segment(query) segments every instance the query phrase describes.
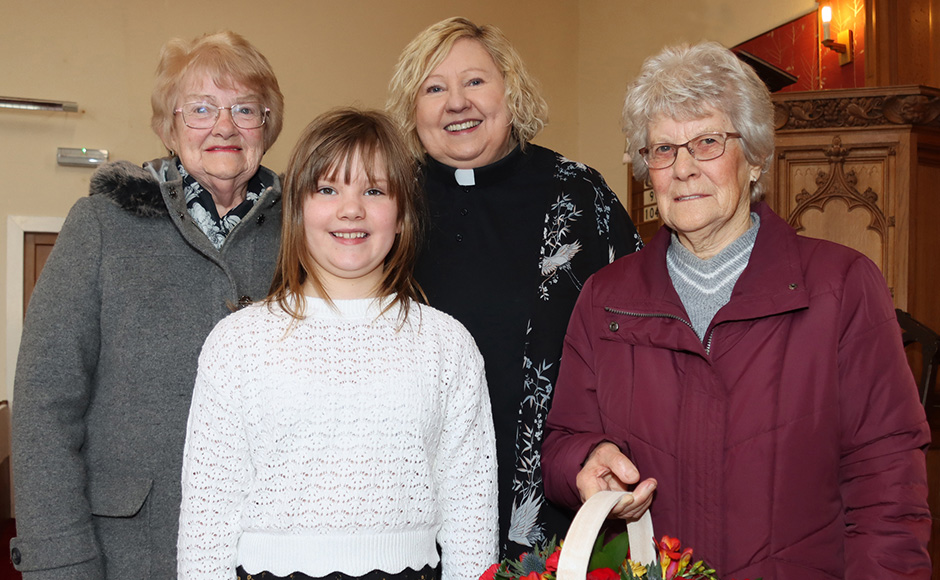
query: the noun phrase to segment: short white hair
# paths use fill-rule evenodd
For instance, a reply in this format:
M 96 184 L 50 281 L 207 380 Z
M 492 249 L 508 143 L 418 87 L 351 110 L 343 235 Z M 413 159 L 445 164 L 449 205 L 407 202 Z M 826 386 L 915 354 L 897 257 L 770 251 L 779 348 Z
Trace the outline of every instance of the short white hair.
M 634 176 L 645 183 L 649 178 L 649 170 L 638 150 L 650 145 L 648 131 L 651 121 L 663 117 L 683 121 L 703 118 L 716 111 L 726 116 L 741 136 L 742 149 L 748 164 L 762 168 L 760 178 L 751 184 L 750 198 L 756 202 L 764 196 L 766 176 L 771 164 L 774 150 L 773 106 L 769 91 L 752 68 L 736 57 L 734 53 L 715 42 L 704 42 L 693 45 L 680 45 L 668 47 L 644 62 L 640 74 L 628 88 L 623 109 L 623 128 L 632 160 Z

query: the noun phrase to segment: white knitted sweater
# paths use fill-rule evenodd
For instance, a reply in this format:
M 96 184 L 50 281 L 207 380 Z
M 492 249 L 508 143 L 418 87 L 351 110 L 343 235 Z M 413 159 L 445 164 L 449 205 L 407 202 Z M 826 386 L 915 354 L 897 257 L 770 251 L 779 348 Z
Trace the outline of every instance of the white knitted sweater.
M 375 300 L 335 301 L 336 311 L 321 300 L 307 297 L 307 319 L 296 322 L 276 306 L 254 305 L 225 318 L 210 334 L 202 350 L 187 431 L 182 478 L 182 501 L 178 546 L 178 568 L 180 580 L 235 578 L 235 566 L 242 565 L 250 574 L 266 570 L 282 577 L 296 571 L 318 577 L 337 571 L 356 576 L 375 570 L 396 573 L 439 563 L 436 543 L 441 546 L 442 580 L 475 580 L 497 558 L 496 460 L 492 420 L 481 356 L 471 336 L 459 322 L 435 309 L 414 305 L 404 326 L 398 331 L 398 307 L 379 317 Z

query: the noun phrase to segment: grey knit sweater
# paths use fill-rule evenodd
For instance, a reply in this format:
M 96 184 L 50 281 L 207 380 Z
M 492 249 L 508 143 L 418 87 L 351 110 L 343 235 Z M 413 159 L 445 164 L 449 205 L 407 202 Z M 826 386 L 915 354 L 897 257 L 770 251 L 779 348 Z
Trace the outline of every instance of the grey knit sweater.
M 667 268 L 673 284 L 690 318 L 690 322 L 699 338 L 703 339 L 707 328 L 717 312 L 729 302 L 733 288 L 740 275 L 746 267 L 758 233 L 761 218 L 755 213 L 751 213 L 751 226 L 747 231 L 716 255 L 708 259 L 700 259 L 688 249 L 683 246 L 674 232 L 666 255 Z

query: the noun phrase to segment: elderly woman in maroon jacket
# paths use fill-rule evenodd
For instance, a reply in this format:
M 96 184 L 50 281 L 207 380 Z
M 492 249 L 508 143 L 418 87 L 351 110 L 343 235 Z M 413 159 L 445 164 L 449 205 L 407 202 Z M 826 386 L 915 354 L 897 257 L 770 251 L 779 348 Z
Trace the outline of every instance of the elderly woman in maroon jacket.
M 801 237 L 759 200 L 774 148 L 770 95 L 753 71 L 716 43 L 670 48 L 648 60 L 627 95 L 623 116 L 637 179 L 651 181 L 664 226 L 646 249 L 605 267 L 585 284 L 569 326 L 543 456 L 547 497 L 574 508 L 600 489 L 634 489 L 613 511 L 622 518 L 636 517 L 650 505 L 656 532 L 678 537 L 727 577 L 817 580 L 840 578 L 930 578 L 926 544 L 930 529 L 924 450 L 930 435 L 903 352 L 892 303 L 879 269 L 859 252 L 829 242 Z

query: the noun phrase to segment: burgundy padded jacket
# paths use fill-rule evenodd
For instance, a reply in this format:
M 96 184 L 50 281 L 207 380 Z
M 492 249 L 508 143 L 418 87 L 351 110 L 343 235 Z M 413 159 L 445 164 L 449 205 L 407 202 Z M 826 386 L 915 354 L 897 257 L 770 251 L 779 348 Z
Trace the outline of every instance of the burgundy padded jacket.
M 902 347 L 894 309 L 880 270 L 861 253 L 833 243 L 799 236 L 763 203 L 753 205 L 762 222 L 748 265 L 735 286 L 729 303 L 717 313 L 701 342 L 695 334 L 666 270 L 665 255 L 671 237 L 665 227 L 643 251 L 620 259 L 596 273 L 585 285 L 569 325 L 542 458 L 547 496 L 552 500 L 575 509 L 581 504 L 574 479 L 589 452 L 601 441 L 612 441 L 635 463 L 642 477 L 659 481 L 652 507 L 655 534 L 677 537 L 726 578 L 798 579 L 802 580 L 930 578 L 930 564 L 926 549 L 930 528 L 924 450 L 931 436 Z

